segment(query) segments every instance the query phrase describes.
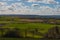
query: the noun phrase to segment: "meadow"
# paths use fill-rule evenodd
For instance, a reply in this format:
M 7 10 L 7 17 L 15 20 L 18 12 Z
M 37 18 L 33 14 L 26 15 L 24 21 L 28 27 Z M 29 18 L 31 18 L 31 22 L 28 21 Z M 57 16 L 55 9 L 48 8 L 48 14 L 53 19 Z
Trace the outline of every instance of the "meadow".
M 39 38 L 44 38 L 44 36 L 48 32 L 49 29 L 54 27 L 53 27 L 58 26 L 60 27 L 60 19 L 37 19 L 37 20 L 44 20 L 42 22 L 41 21 L 35 21 L 33 22 L 32 19 L 29 19 L 29 20 L 28 19 L 23 19 L 23 21 L 22 21 L 22 18 L 19 18 L 19 17 L 5 17 L 5 16 L 0 17 L 0 37 L 3 37 L 4 38 L 4 37 L 8 37 L 9 38 L 9 36 L 6 35 L 9 32 L 13 31 L 15 33 L 16 32 L 16 34 L 15 35 L 19 35 L 20 37 L 24 37 L 22 38 L 23 39 L 23 38 L 38 38 L 39 39 Z M 33 19 L 33 20 L 36 20 L 36 19 Z M 45 20 L 47 20 L 46 22 Z M 31 21 L 32 21 L 32 22 Z M 12 38 L 13 38 L 13 37 Z

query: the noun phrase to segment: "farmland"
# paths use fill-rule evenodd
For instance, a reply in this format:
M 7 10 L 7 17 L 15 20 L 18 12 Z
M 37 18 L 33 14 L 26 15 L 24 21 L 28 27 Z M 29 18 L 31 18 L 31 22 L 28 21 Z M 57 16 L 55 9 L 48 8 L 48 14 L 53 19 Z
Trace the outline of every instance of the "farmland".
M 33 19 L 29 18 L 31 19 L 17 17 L 5 16 L 1 16 L 0 19 L 0 37 L 10 37 L 4 34 L 7 34 L 9 32 L 14 31 L 18 34 L 15 35 L 21 35 L 19 37 L 27 38 L 25 37 L 30 38 L 44 38 L 44 36 L 48 31 L 49 29 L 55 27 L 55 26 L 59 26 L 60 28 L 60 19 L 51 19 L 53 18 L 49 19 L 44 19 L 46 18 L 38 19 Z M 13 38 L 13 37 L 12 36 L 12 38 Z

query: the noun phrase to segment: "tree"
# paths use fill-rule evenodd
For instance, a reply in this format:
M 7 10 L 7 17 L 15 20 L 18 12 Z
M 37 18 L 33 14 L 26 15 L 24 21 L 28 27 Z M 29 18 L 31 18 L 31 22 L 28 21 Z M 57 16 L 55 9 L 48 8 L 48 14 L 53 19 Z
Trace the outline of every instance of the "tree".
M 48 30 L 48 32 L 46 33 L 44 37 L 47 38 L 60 38 L 60 27 L 56 26 Z

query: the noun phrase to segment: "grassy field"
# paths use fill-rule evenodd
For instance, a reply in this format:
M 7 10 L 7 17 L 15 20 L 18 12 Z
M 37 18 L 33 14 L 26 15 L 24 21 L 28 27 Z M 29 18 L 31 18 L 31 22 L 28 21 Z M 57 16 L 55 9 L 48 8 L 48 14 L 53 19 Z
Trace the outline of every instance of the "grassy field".
M 11 18 L 5 17 L 7 18 L 4 17 L 0 18 L 0 28 L 8 28 L 12 30 L 14 30 L 14 28 L 16 28 L 20 29 L 20 32 L 24 38 L 25 36 L 25 30 L 27 30 L 27 35 L 28 37 L 37 38 L 42 38 L 44 37 L 37 33 L 33 33 L 35 34 L 33 35 L 34 34 L 29 31 L 35 31 L 35 29 L 38 29 L 38 32 L 44 34 L 48 32 L 48 28 L 49 29 L 56 26 L 56 25 L 56 24 L 43 23 L 38 22 L 34 23 L 36 22 L 23 22 L 19 21 L 22 20 L 17 17 L 15 18 Z M 9 30 L 4 31 L 6 30 L 3 31 L 5 35 L 6 31 L 7 31 Z M 0 30 L 0 34 L 1 36 L 1 32 Z M 58 26 L 60 26 L 60 25 L 57 25 Z M 52 21 L 51 19 L 50 21 Z M 59 19 L 58 21 L 60 21 Z M 46 19 L 45 18 L 45 20 L 46 20 Z M 23 40 L 23 39 L 22 38 L 22 40 Z M 26 40 L 27 40 L 27 39 L 26 38 Z
M 0 38 L 0 40 L 50 40 L 52 39 L 47 39 L 43 38 L 39 39 L 40 38 Z
M 13 23 L 9 22 L 5 25 L 1 27 L 6 28 L 11 28 L 9 29 L 17 28 L 22 29 L 24 32 L 25 29 L 29 30 L 32 29 L 32 30 L 36 28 L 39 29 L 40 32 L 44 34 L 44 33 L 48 31 L 48 29 L 55 26 L 55 25 L 42 23 L 14 23 L 16 22 Z M 38 37 L 40 37 L 39 35 Z M 30 34 L 29 33 L 29 35 L 30 35 Z M 31 33 L 31 35 L 32 35 L 32 34 Z

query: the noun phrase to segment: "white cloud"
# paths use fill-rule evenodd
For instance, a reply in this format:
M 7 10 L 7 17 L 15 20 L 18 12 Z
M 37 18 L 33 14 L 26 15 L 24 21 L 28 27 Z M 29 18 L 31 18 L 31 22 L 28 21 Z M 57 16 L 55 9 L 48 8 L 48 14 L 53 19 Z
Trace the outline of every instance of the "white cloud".
M 37 5 L 37 7 L 41 5 L 38 4 L 32 4 L 32 7 L 36 7 Z
M 28 2 L 37 2 L 37 0 L 28 0 Z
M 56 0 L 28 0 L 28 2 L 38 2 L 48 4 L 58 4 L 59 2 L 54 1 Z
M 6 9 L 6 7 L 7 3 L 5 2 L 0 2 L 0 10 L 2 10 Z
M 5 5 L 5 3 L 4 2 L 0 3 L 0 7 L 2 7 L 2 8 L 0 8 L 0 14 L 25 14 L 26 15 L 26 14 L 29 15 L 30 14 L 30 15 L 60 15 L 60 5 L 57 5 L 55 8 L 52 8 L 48 6 L 39 6 L 38 4 L 32 4 L 32 6 L 30 7 L 29 6 L 25 6 L 23 3 L 14 3 L 10 5 Z M 34 7 L 37 7 L 39 9 L 35 10 L 35 9 L 33 9 Z M 4 9 L 2 10 L 2 9 Z M 3 5 L 3 6 L 2 5 Z M 33 8 L 32 8 L 33 7 Z

